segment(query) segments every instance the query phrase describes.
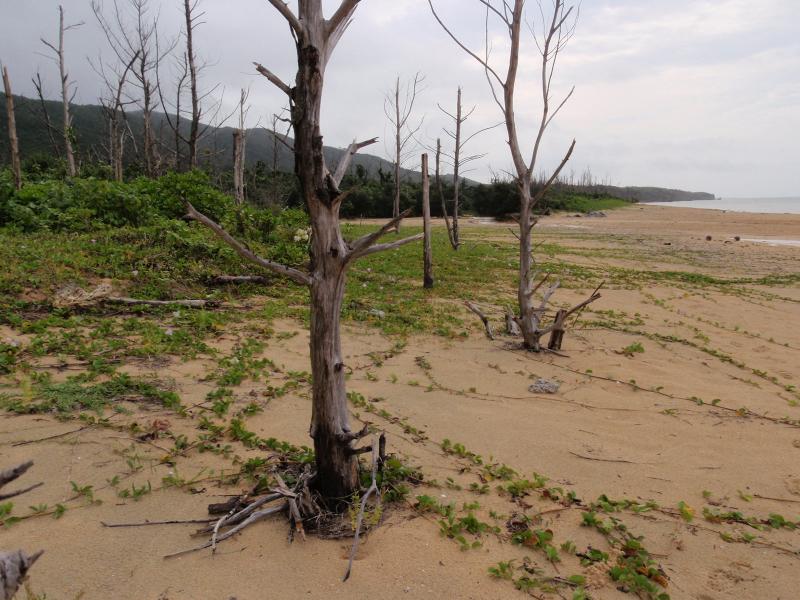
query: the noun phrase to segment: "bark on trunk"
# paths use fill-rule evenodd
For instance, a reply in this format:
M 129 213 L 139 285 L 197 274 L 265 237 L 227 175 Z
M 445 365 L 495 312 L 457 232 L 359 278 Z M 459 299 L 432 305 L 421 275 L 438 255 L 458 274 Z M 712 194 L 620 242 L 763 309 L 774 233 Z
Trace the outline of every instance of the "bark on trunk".
M 14 181 L 15 189 L 19 190 L 22 186 L 21 171 L 18 140 L 16 127 L 14 103 L 12 94 L 12 90 L 7 69 L 4 65 L 3 70 L 3 79 L 4 91 L 6 99 L 6 108 L 8 124 L 8 132 L 10 148 L 12 170 Z
M 184 7 L 186 26 L 186 37 L 187 47 L 186 54 L 188 65 L 192 111 L 192 116 L 188 142 L 189 154 L 188 159 L 189 165 L 189 169 L 193 169 L 197 167 L 197 147 L 199 135 L 200 111 L 199 100 L 197 86 L 197 71 L 194 51 L 193 50 L 193 34 L 194 22 L 190 0 L 184 0 Z
M 540 333 L 538 329 L 541 316 L 535 309 L 533 294 L 533 265 L 531 231 L 531 204 L 530 185 L 528 181 L 523 181 L 518 185 L 521 201 L 520 205 L 519 236 L 519 271 L 518 300 L 520 311 L 518 322 L 522 333 L 524 346 L 528 349 L 535 351 L 540 351 Z
M 68 75 L 66 71 L 64 52 L 64 35 L 65 29 L 63 8 L 59 6 L 60 23 L 59 36 L 58 57 L 62 96 L 63 124 L 63 134 L 68 171 L 69 177 L 76 177 L 77 171 L 72 142 L 73 135 L 71 114 L 69 107 L 69 89 Z
M 396 144 L 395 167 L 395 189 L 392 218 L 397 218 L 400 213 L 400 200 L 401 192 L 400 185 L 402 144 L 401 139 L 402 130 L 399 100 L 400 90 L 400 80 L 398 76 L 396 83 L 395 95 L 396 127 L 396 133 L 395 140 Z M 397 230 L 399 233 L 399 225 Z
M 341 352 L 340 315 L 345 288 L 347 247 L 339 228 L 339 200 L 324 162 L 323 139 L 319 128 L 325 64 L 327 57 L 325 24 L 320 0 L 308 0 L 300 3 L 304 34 L 297 39 L 298 71 L 293 92 L 292 121 L 295 134 L 295 169 L 301 192 L 309 209 L 312 230 L 311 251 L 311 322 L 312 416 L 310 434 L 314 441 L 317 473 L 314 485 L 333 510 L 340 508 L 358 489 L 357 460 L 351 449 L 351 437 L 345 382 L 345 371 Z
M 460 178 L 459 171 L 461 156 L 461 141 L 462 113 L 462 91 L 460 87 L 458 89 L 455 140 L 454 167 L 453 182 L 453 204 L 452 227 L 452 246 L 457 251 L 460 245 L 458 216 L 459 215 L 460 193 Z
M 430 190 L 428 170 L 428 153 L 422 155 L 422 192 L 423 214 L 423 223 L 424 241 L 423 248 L 424 270 L 424 276 L 423 287 L 427 289 L 432 288 L 434 284 L 432 261 L 431 234 L 430 195 Z

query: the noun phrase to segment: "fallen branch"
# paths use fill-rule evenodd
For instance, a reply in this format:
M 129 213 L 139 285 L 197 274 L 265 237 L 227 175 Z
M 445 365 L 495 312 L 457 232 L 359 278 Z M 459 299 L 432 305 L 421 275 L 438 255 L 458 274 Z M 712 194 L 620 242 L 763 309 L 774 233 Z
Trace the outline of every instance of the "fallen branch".
M 491 340 L 495 340 L 495 338 L 488 318 L 476 305 L 469 301 L 465 301 L 465 305 L 470 311 L 474 313 L 480 318 L 484 325 L 487 337 Z
M 11 552 L 0 552 L 0 600 L 11 600 L 24 581 L 29 570 L 36 561 L 43 554 L 43 550 L 28 556 L 24 551 L 18 550 Z M 26 473 L 34 463 L 30 460 L 13 468 L 0 471 L 0 489 L 8 483 L 17 479 Z M 26 488 L 0 496 L 0 500 L 11 498 L 25 493 L 42 485 L 42 482 Z
M 377 476 L 379 452 L 379 442 L 377 437 L 373 437 L 372 446 L 372 477 L 370 486 L 362 499 L 359 512 L 356 523 L 354 539 L 351 549 L 347 569 L 343 578 L 343 582 L 347 581 L 351 574 L 353 564 L 359 543 L 361 527 L 363 522 L 364 514 L 367 502 L 370 496 L 374 494 L 379 496 L 379 492 L 376 481 Z
M 11 600 L 24 581 L 28 572 L 33 565 L 43 553 L 42 551 L 29 555 L 22 551 L 17 551 L 13 552 L 4 552 L 0 553 L 0 600 Z
M 190 308 L 203 308 L 219 306 L 219 302 L 199 299 L 179 300 L 147 300 L 124 297 L 109 297 L 101 299 L 102 302 L 107 303 L 129 305 L 169 306 L 180 306 Z
M 124 528 L 139 527 L 164 525 L 183 524 L 203 524 L 215 522 L 215 519 L 188 519 L 186 520 L 171 520 L 149 521 L 129 523 L 108 523 L 101 521 L 101 526 L 108 528 Z

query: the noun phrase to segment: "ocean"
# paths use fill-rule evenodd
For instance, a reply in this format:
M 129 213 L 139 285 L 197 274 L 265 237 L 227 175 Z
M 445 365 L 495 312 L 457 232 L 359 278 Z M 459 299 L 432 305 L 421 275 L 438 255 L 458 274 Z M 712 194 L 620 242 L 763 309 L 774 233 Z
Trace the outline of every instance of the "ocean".
M 800 197 L 780 197 L 778 198 L 723 198 L 712 200 L 682 201 L 674 202 L 655 202 L 647 204 L 692 208 L 723 210 L 737 212 L 759 213 L 800 214 Z

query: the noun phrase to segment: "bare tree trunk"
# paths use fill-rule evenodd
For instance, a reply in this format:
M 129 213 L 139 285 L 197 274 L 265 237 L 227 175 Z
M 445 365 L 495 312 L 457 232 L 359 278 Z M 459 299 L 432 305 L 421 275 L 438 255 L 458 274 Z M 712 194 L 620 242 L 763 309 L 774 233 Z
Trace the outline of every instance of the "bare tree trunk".
M 245 151 L 246 141 L 245 118 L 245 110 L 244 106 L 247 98 L 247 94 L 243 88 L 241 91 L 239 111 L 239 125 L 238 129 L 234 129 L 233 136 L 233 173 L 234 195 L 239 210 L 240 220 L 241 222 L 241 208 L 245 201 Z M 242 231 L 240 222 L 240 232 Z
M 440 171 L 442 146 L 441 148 L 441 139 L 437 138 L 437 143 L 435 161 L 435 179 L 437 188 L 441 203 L 442 212 L 451 246 L 455 247 L 455 243 L 451 223 L 449 219 L 443 188 Z
M 57 47 L 43 39 L 42 42 L 50 48 L 56 55 L 59 67 L 63 113 L 63 137 L 69 177 L 75 177 L 77 174 L 77 170 L 73 147 L 73 143 L 74 131 L 72 127 L 72 119 L 69 106 L 71 100 L 69 92 L 69 81 L 65 63 L 64 42 L 64 36 L 65 32 L 82 24 L 83 23 L 67 26 L 64 23 L 64 11 L 62 6 L 59 6 L 59 38 Z
M 486 10 L 487 45 L 488 41 L 488 21 L 490 14 L 500 20 L 503 28 L 509 37 L 509 49 L 507 71 L 503 78 L 489 62 L 490 48 L 486 47 L 482 57 L 464 45 L 441 20 L 433 5 L 433 0 L 428 0 L 433 15 L 444 30 L 460 47 L 483 67 L 493 95 L 503 114 L 520 197 L 518 302 L 520 313 L 516 320 L 522 332 L 524 347 L 536 351 L 541 350 L 540 338 L 553 327 L 541 327 L 547 302 L 559 286 L 558 280 L 543 292 L 540 306 L 534 305 L 534 295 L 547 279 L 547 275 L 535 284 L 538 274 L 534 269 L 531 240 L 531 234 L 535 221 L 532 217 L 532 210 L 556 180 L 571 156 L 575 145 L 573 141 L 557 169 L 532 196 L 533 177 L 537 167 L 541 143 L 548 126 L 573 93 L 574 87 L 551 113 L 551 83 L 559 52 L 571 37 L 574 27 L 569 21 L 575 7 L 565 8 L 565 0 L 554 0 L 552 18 L 543 27 L 544 38 L 536 41 L 541 54 L 541 89 L 543 104 L 541 116 L 530 160 L 526 160 L 522 155 L 515 113 L 515 92 L 520 60 L 521 32 L 524 20 L 524 0 L 504 1 L 499 9 L 489 0 L 477 0 Z
M 186 54 L 188 65 L 190 84 L 192 115 L 188 141 L 189 155 L 188 160 L 190 169 L 197 168 L 197 149 L 199 134 L 199 127 L 201 114 L 198 95 L 196 59 L 193 47 L 193 31 L 195 24 L 195 19 L 193 12 L 197 5 L 198 0 L 184 0 L 184 8 L 186 27 Z
M 452 227 L 452 246 L 457 251 L 460 245 L 458 217 L 459 219 L 460 190 L 460 180 L 459 173 L 461 161 L 461 136 L 462 124 L 464 120 L 462 117 L 462 90 L 459 86 L 457 96 L 457 106 L 455 135 L 455 139 L 453 183 L 453 204 Z
M 402 124 L 400 112 L 400 80 L 398 76 L 396 81 L 395 94 L 395 98 L 394 102 L 395 106 L 396 125 L 395 130 L 395 167 L 394 175 L 395 181 L 393 210 L 392 217 L 395 218 L 399 216 L 400 212 L 400 207 L 401 185 L 400 179 L 401 175 L 402 147 L 402 142 L 401 138 L 402 130 Z
M 257 70 L 289 97 L 294 135 L 295 170 L 301 194 L 307 204 L 311 225 L 310 272 L 306 273 L 259 257 L 224 231 L 221 227 L 188 205 L 189 217 L 204 223 L 245 258 L 310 288 L 311 335 L 310 352 L 312 372 L 312 412 L 310 435 L 314 441 L 316 474 L 313 484 L 330 508 L 341 509 L 359 488 L 357 453 L 351 444 L 365 435 L 367 430 L 357 433 L 351 432 L 345 384 L 345 367 L 341 350 L 340 317 L 346 281 L 346 271 L 352 262 L 363 256 L 393 248 L 420 239 L 418 235 L 379 245 L 378 240 L 396 227 L 399 219 L 394 219 L 375 232 L 349 242 L 344 241 L 340 227 L 339 210 L 343 195 L 339 189 L 340 175 L 347 171 L 347 164 L 339 164 L 334 176 L 325 164 L 320 126 L 320 117 L 325 69 L 329 58 L 352 18 L 359 0 L 342 0 L 337 10 L 328 20 L 323 17 L 322 0 L 300 0 L 297 16 L 282 0 L 268 0 L 287 21 L 295 37 L 298 68 L 293 88 L 256 62 Z M 347 151 L 342 160 L 351 161 L 353 153 Z
M 19 190 L 22 186 L 21 169 L 20 163 L 19 148 L 16 125 L 14 103 L 10 81 L 8 74 L 7 68 L 3 65 L 3 78 L 4 90 L 6 101 L 6 108 L 8 124 L 8 131 L 11 159 L 11 163 L 15 189 Z
M 426 153 L 422 155 L 422 193 L 423 215 L 423 250 L 424 274 L 423 287 L 427 289 L 432 288 L 434 284 L 432 261 L 431 234 L 430 193 L 430 186 L 428 168 L 428 155 Z

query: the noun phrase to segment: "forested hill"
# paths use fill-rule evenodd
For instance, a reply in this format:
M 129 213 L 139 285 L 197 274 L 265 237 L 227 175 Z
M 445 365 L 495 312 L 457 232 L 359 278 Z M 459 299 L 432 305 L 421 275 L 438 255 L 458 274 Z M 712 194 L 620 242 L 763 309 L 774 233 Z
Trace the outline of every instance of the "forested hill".
M 43 117 L 42 105 L 39 100 L 14 95 L 16 120 L 22 159 L 38 154 L 52 154 L 53 150 Z M 106 156 L 107 136 L 103 108 L 96 105 L 72 105 L 73 123 L 79 154 L 85 158 L 102 159 Z M 284 144 L 274 143 L 272 134 L 264 128 L 247 130 L 246 163 L 251 166 L 262 160 L 270 169 L 275 162 L 279 171 L 293 171 L 294 159 L 290 151 Z M 215 167 L 228 168 L 232 166 L 232 127 L 209 127 L 199 145 L 199 157 L 201 165 L 213 162 Z M 362 166 L 370 177 L 376 178 L 379 170 L 393 174 L 393 163 L 378 156 L 362 152 L 355 156 L 353 164 Z M 164 145 L 164 155 L 174 149 L 173 134 L 163 113 L 154 113 L 154 126 Z M 4 112 L 0 121 L 0 164 L 8 161 L 8 147 L 7 124 Z M 44 106 L 54 127 L 60 128 L 62 123 L 61 103 L 56 101 L 45 101 Z M 137 146 L 141 149 L 142 119 L 141 112 L 133 111 L 127 114 L 131 129 L 137 141 Z M 325 151 L 328 164 L 336 165 L 345 150 L 326 146 Z M 135 160 L 135 148 L 130 142 L 126 147 L 127 160 Z M 403 169 L 404 177 L 419 179 L 419 173 Z M 189 121 L 182 119 L 181 128 L 188 137 Z M 0 106 L 4 106 L 5 96 L 0 92 Z
M 715 199 L 715 194 L 704 192 L 691 192 L 675 189 L 652 187 L 623 187 L 604 185 L 593 186 L 603 193 L 611 196 L 633 201 L 644 202 L 667 202 L 701 200 L 711 200 Z
M 43 118 L 43 107 L 39 100 L 15 95 L 17 129 L 23 159 L 37 154 L 51 154 L 53 150 Z M 106 125 L 102 107 L 95 105 L 72 105 L 73 119 L 78 151 L 82 157 L 92 160 L 103 160 L 106 155 Z M 287 145 L 275 141 L 271 133 L 263 128 L 247 130 L 246 162 L 251 167 L 261 160 L 270 170 L 274 163 L 279 171 L 293 171 L 294 159 Z M 714 199 L 714 194 L 653 187 L 621 187 L 605 185 L 590 185 L 586 191 L 631 201 L 646 202 Z M 200 164 L 226 169 L 232 166 L 232 127 L 209 127 L 199 144 Z M 364 151 L 355 156 L 352 168 L 363 166 L 369 179 L 377 179 L 380 170 L 387 174 L 393 173 L 392 162 Z M 154 113 L 154 125 L 164 146 L 165 155 L 174 149 L 173 134 L 163 113 Z M 44 107 L 54 127 L 61 128 L 61 102 L 45 100 Z M 141 148 L 142 112 L 128 112 L 131 130 L 136 138 L 136 147 Z M 6 118 L 0 118 L 0 164 L 8 161 L 8 142 Z M 337 164 L 345 149 L 325 146 L 326 161 L 331 165 Z M 419 181 L 419 173 L 413 170 L 403 169 L 403 178 L 410 181 Z M 127 160 L 136 160 L 135 146 L 129 143 L 126 150 Z M 189 122 L 183 119 L 180 128 L 188 136 Z M 5 96 L 0 91 L 0 106 L 4 105 Z M 464 180 L 468 185 L 476 182 Z

